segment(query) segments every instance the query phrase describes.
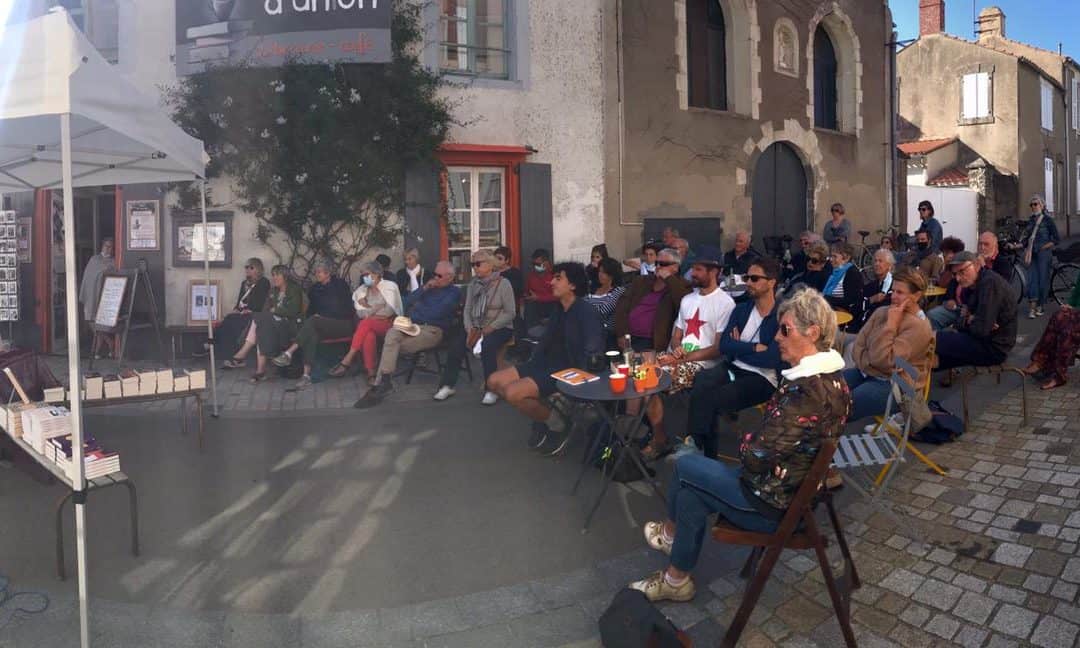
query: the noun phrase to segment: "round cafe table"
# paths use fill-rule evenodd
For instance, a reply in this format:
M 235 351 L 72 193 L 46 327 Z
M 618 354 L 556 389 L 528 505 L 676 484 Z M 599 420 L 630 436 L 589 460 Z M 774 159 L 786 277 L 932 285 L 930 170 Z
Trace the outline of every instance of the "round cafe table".
M 924 294 L 927 297 L 938 297 L 942 296 L 946 294 L 946 289 L 943 287 L 934 285 L 927 288 Z
M 853 319 L 853 315 L 845 310 L 836 309 L 835 312 L 837 321 L 837 325 L 841 327 L 846 325 L 850 323 Z
M 636 390 L 631 379 L 627 379 L 626 389 L 620 393 L 613 392 L 606 374 L 598 380 L 577 385 L 556 381 L 557 390 L 567 398 L 578 402 L 593 409 L 610 427 L 614 441 L 612 450 L 617 452 L 614 462 L 610 462 L 610 473 L 605 467 L 601 489 L 586 517 L 582 533 L 586 532 L 596 511 L 622 462 L 628 457 L 651 485 L 655 494 L 662 502 L 666 499 L 636 452 L 628 452 L 639 439 L 644 426 L 644 416 L 652 399 L 669 390 L 672 385 L 671 375 L 665 371 L 661 371 L 657 386 L 643 391 Z M 610 408 L 604 405 L 644 398 L 637 415 L 633 416 L 631 425 L 618 426 Z M 590 464 L 589 459 L 594 456 L 604 436 L 598 433 L 587 451 L 580 471 L 571 493 L 575 493 Z M 626 431 L 620 435 L 620 427 Z

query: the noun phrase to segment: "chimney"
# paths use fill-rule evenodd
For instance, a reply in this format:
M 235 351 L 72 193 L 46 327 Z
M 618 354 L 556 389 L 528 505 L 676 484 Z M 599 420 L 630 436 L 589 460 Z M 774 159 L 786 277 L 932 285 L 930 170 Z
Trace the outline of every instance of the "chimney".
M 923 36 L 944 32 L 945 28 L 945 4 L 944 0 L 920 0 L 919 9 L 919 15 L 920 37 Z
M 985 8 L 981 11 L 978 17 L 978 40 L 994 36 L 1004 38 L 1006 37 L 1005 28 L 1005 14 L 999 7 L 994 6 Z

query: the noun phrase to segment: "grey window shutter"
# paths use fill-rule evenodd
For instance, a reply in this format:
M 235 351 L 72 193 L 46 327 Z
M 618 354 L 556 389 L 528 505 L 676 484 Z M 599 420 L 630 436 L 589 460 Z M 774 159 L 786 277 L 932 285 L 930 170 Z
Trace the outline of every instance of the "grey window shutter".
M 424 165 L 417 165 L 407 171 L 405 182 L 405 221 L 406 231 L 404 237 L 405 249 L 416 247 L 420 252 L 422 265 L 430 270 L 441 257 L 440 250 L 440 215 L 441 211 L 439 185 L 439 165 L 433 163 Z
M 522 163 L 518 166 L 520 194 L 521 247 L 517 259 L 521 267 L 527 267 L 533 251 L 539 248 L 547 249 L 553 256 L 553 229 L 551 164 Z

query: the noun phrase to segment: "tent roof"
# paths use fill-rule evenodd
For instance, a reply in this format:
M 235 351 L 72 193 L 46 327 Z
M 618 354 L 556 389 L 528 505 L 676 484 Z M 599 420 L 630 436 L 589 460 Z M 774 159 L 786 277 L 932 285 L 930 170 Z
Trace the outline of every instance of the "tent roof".
M 206 158 L 202 142 L 186 134 L 168 118 L 156 100 L 141 93 L 97 52 L 64 10 L 54 10 L 40 18 L 6 27 L 0 24 L 0 192 L 24 190 L 61 187 L 60 115 L 71 112 L 73 186 L 77 187 L 146 182 L 190 181 L 204 175 Z

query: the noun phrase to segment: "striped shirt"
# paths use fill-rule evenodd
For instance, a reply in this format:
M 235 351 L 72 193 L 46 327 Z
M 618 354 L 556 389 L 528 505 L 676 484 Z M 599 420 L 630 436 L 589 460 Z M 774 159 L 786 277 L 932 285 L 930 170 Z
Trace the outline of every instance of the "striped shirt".
M 625 287 L 620 286 L 612 288 L 608 293 L 600 295 L 590 294 L 585 297 L 586 302 L 592 305 L 598 311 L 601 316 L 604 330 L 607 331 L 613 330 L 614 324 L 613 318 L 617 303 L 619 299 L 625 292 Z

